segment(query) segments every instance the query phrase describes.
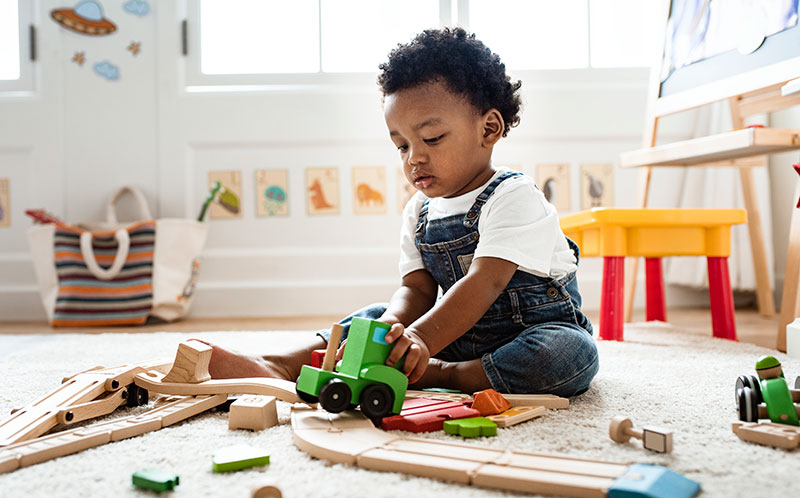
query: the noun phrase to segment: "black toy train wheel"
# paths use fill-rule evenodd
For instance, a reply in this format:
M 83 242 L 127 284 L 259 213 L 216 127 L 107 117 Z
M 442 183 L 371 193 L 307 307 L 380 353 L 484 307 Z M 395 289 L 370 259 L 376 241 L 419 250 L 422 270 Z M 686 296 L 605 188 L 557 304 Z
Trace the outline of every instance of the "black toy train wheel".
M 761 388 L 759 379 L 755 376 L 751 375 L 742 375 L 737 378 L 735 386 L 735 392 L 738 404 L 738 394 L 740 390 L 744 387 L 748 387 L 753 390 L 753 394 L 755 395 L 757 403 L 762 403 L 763 399 L 761 393 Z
M 756 398 L 754 391 L 749 387 L 745 386 L 740 389 L 737 394 L 738 402 L 738 414 L 739 420 L 746 422 L 758 422 L 758 408 L 759 404 Z
M 141 406 L 147 404 L 149 400 L 149 394 L 147 390 L 138 386 L 135 384 L 131 384 L 127 387 L 126 406 L 131 407 Z
M 368 418 L 380 418 L 384 417 L 390 413 L 394 402 L 394 396 L 390 388 L 384 384 L 376 383 L 368 386 L 363 390 L 360 396 L 360 402 L 361 410 Z
M 346 383 L 339 379 L 334 378 L 325 383 L 321 388 L 319 394 L 319 402 L 326 411 L 333 413 L 339 413 L 349 408 L 352 395 L 351 389 Z
M 318 403 L 319 400 L 317 396 L 312 395 L 296 389 L 296 392 L 299 398 L 303 401 L 307 403 L 312 404 Z

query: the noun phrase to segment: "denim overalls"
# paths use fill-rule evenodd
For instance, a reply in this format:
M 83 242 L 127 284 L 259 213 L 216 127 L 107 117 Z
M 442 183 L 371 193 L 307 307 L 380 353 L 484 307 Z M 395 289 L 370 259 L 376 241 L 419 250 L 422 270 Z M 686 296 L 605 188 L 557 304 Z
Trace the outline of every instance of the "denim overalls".
M 580 310 L 581 300 L 574 271 L 559 279 L 541 277 L 517 270 L 504 290 L 479 321 L 468 331 L 433 357 L 449 362 L 466 361 L 480 358 L 485 372 L 493 388 L 502 393 L 547 393 L 569 397 L 585 392 L 599 368 L 597 350 L 592 336 L 592 325 Z M 502 181 L 522 173 L 508 171 L 497 178 L 481 192 L 468 212 L 431 221 L 427 219 L 428 201 L 421 207 L 415 237 L 415 244 L 421 255 L 424 267 L 445 292 L 467 273 L 479 239 L 477 227 L 482 207 Z M 353 315 L 377 320 L 385 311 L 387 304 L 374 304 L 355 313 L 341 322 L 345 327 L 345 335 Z M 578 259 L 578 246 L 566 239 Z M 328 330 L 318 334 L 328 341 Z

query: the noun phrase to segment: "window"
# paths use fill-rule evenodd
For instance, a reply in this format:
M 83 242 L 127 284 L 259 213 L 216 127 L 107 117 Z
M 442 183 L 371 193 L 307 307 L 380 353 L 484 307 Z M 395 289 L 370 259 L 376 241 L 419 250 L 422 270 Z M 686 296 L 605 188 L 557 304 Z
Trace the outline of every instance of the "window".
M 321 74 L 365 73 L 373 75 L 391 49 L 426 28 L 459 24 L 475 34 L 501 56 L 510 70 L 580 69 L 594 67 L 643 67 L 652 65 L 657 32 L 656 6 L 663 0 L 295 0 L 202 0 L 188 3 L 189 33 L 188 83 L 202 85 L 226 83 L 318 82 Z
M 26 91 L 32 89 L 32 63 L 30 59 L 29 30 L 31 15 L 31 3 L 17 0 L 0 0 L 0 92 Z

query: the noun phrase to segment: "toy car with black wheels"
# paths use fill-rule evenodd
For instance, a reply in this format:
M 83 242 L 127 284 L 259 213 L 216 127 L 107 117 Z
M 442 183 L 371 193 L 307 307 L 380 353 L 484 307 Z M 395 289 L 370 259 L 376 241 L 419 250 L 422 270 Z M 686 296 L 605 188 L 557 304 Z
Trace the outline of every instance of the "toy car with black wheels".
M 310 403 L 318 402 L 327 411 L 337 413 L 360 405 L 361 411 L 370 418 L 379 418 L 400 412 L 408 385 L 408 379 L 399 369 L 402 365 L 402 361 L 393 367 L 385 364 L 393 346 L 385 341 L 385 336 L 391 326 L 382 322 L 360 318 L 353 318 L 347 338 L 342 360 L 338 362 L 332 371 L 305 365 L 302 368 L 296 384 L 297 395 L 304 401 Z
M 735 387 L 738 416 L 741 421 L 750 422 L 757 422 L 761 419 L 768 419 L 775 423 L 800 426 L 800 407 L 794 403 L 800 400 L 800 391 L 789 388 L 784 376 L 780 362 L 774 356 L 764 356 L 757 361 L 756 368 L 758 376 L 748 375 L 739 376 L 736 381 Z

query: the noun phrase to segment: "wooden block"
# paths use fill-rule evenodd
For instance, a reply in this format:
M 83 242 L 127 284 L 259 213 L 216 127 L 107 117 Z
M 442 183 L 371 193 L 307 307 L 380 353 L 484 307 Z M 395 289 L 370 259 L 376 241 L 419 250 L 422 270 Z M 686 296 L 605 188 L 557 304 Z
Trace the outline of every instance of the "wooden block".
M 211 379 L 208 368 L 212 352 L 211 346 L 195 340 L 180 342 L 172 367 L 162 380 L 162 382 L 168 382 L 196 384 Z
M 277 425 L 278 421 L 276 406 L 276 397 L 270 396 L 244 395 L 231 404 L 229 414 L 229 429 L 247 429 L 258 431 Z
M 421 398 L 416 398 L 405 401 L 400 414 L 388 417 L 384 417 L 381 421 L 381 427 L 385 430 L 402 430 L 416 433 L 443 430 L 443 423 L 447 420 L 475 417 L 480 415 L 478 411 L 468 407 L 463 402 L 443 401 Z
M 212 458 L 212 467 L 213 471 L 218 473 L 235 471 L 258 466 L 263 466 L 270 463 L 270 459 L 269 452 L 263 449 L 242 444 L 224 448 L 215 452 Z
M 323 363 L 326 352 L 324 349 L 321 349 L 312 351 L 311 360 L 310 366 L 317 368 L 321 368 Z
M 484 417 L 472 417 L 468 418 L 445 421 L 443 425 L 444 432 L 468 438 L 483 436 L 496 436 L 497 432 L 497 425 L 493 422 Z
M 491 415 L 486 417 L 493 422 L 499 427 L 503 428 L 518 424 L 525 421 L 535 418 L 542 415 L 546 412 L 546 408 L 542 406 L 519 406 L 517 407 L 513 407 L 497 415 Z
M 472 400 L 472 396 L 465 393 L 451 393 L 441 392 L 443 393 L 429 391 L 407 390 L 406 393 L 406 399 L 413 398 L 421 398 L 446 401 L 453 401 L 460 402 Z
M 662 453 L 671 453 L 673 444 L 672 432 L 666 431 L 663 429 L 655 427 L 643 427 L 643 445 L 645 449 Z
M 132 474 L 132 484 L 139 488 L 151 490 L 156 492 L 171 491 L 179 484 L 179 478 L 177 474 L 159 469 L 143 469 Z
M 547 394 L 503 394 L 504 398 L 511 403 L 512 407 L 519 406 L 543 406 L 548 409 L 569 409 L 569 399 Z
M 493 415 L 503 412 L 512 407 L 511 403 L 506 400 L 502 395 L 493 389 L 487 389 L 473 394 L 473 400 L 472 408 L 478 411 L 482 416 Z

